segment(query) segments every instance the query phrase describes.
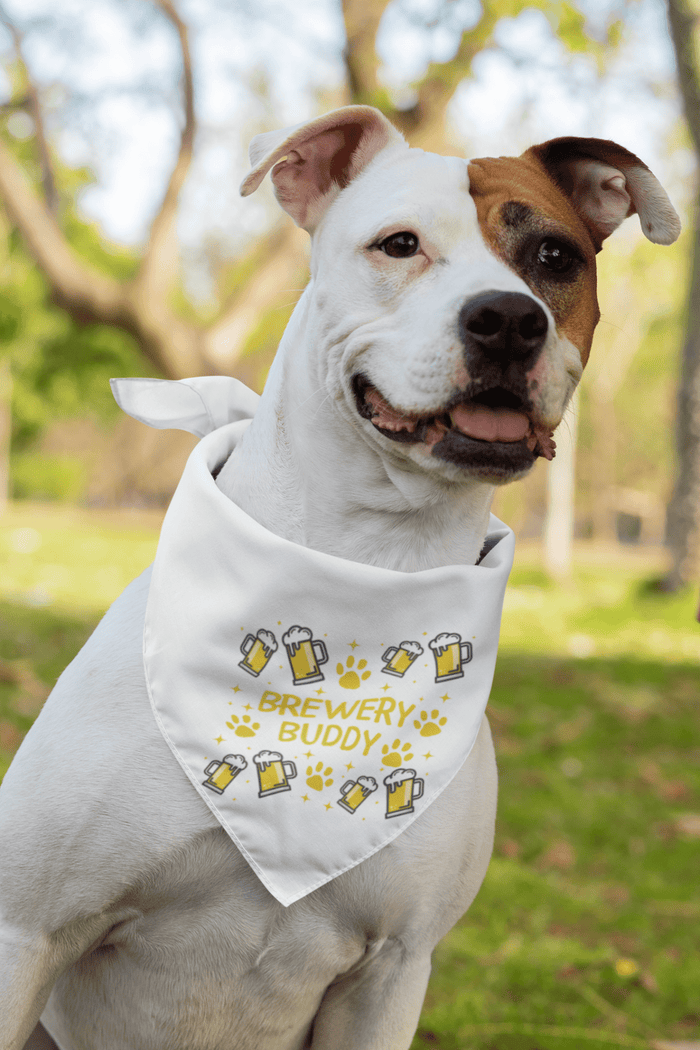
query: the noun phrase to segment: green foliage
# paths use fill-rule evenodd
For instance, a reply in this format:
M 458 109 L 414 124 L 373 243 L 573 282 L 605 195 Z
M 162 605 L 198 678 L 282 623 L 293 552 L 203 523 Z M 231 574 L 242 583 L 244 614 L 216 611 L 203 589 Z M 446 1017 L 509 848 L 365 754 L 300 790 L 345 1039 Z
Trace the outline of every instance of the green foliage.
M 561 40 L 570 51 L 584 53 L 590 50 L 592 42 L 586 31 L 586 21 L 583 13 L 571 4 L 566 2 L 560 2 L 547 9 L 554 13 L 553 25 Z
M 116 418 L 118 410 L 110 395 L 108 381 L 111 376 L 150 374 L 149 368 L 132 337 L 125 332 L 99 325 L 77 323 L 52 303 L 47 283 L 5 214 L 0 210 L 0 285 L 0 354 L 9 356 L 13 380 L 12 426 L 12 452 L 25 452 L 48 425 L 58 419 L 87 415 L 103 422 Z M 79 219 L 72 202 L 93 177 L 87 170 L 57 165 L 56 178 L 61 197 L 61 221 L 72 246 L 92 268 L 122 280 L 132 276 L 138 263 L 138 254 L 105 242 L 95 224 Z M 8 135 L 5 141 L 36 186 L 41 176 L 32 139 L 16 140 Z M 57 476 L 55 484 L 65 488 Z M 26 491 L 23 480 L 18 491 Z
M 65 456 L 51 456 L 30 452 L 12 456 L 12 491 L 14 499 L 51 500 L 59 502 L 78 502 L 84 495 L 88 480 L 86 465 L 80 458 Z
M 0 345 L 10 343 L 16 336 L 21 323 L 21 314 L 18 305 L 12 297 L 0 291 Z
M 63 313 L 56 311 L 44 334 L 32 344 L 24 343 L 15 356 L 13 371 L 15 386 L 13 401 L 13 451 L 26 449 L 49 422 L 58 418 L 89 417 L 105 422 L 118 418 L 118 409 L 110 394 L 109 377 L 149 374 L 149 370 L 133 339 L 119 329 L 98 325 L 78 325 Z

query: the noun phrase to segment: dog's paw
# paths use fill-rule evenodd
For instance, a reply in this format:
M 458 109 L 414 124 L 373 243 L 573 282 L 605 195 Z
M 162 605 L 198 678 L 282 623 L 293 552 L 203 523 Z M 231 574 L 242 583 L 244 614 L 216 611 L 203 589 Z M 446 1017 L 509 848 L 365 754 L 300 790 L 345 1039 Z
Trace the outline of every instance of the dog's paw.
M 390 749 L 389 745 L 382 746 L 382 763 L 387 766 L 398 767 L 404 762 L 408 761 L 413 758 L 413 754 L 410 750 L 412 745 L 409 742 L 402 745 L 400 739 L 396 738 L 393 742 Z
M 421 736 L 426 737 L 439 734 L 447 721 L 446 717 L 439 718 L 439 711 L 435 709 L 431 711 L 430 716 L 433 721 L 428 721 L 428 712 L 422 711 L 420 715 L 420 720 L 414 720 L 414 727 L 419 731 Z
M 339 677 L 339 685 L 346 689 L 356 689 L 360 687 L 361 682 L 369 678 L 371 674 L 370 670 L 364 671 L 368 661 L 362 659 L 358 662 L 357 671 L 352 669 L 354 666 L 354 656 L 351 655 L 347 658 L 345 666 L 341 663 L 337 664 L 336 670 Z
M 242 715 L 242 721 L 235 715 L 231 715 L 231 721 L 226 721 L 226 725 L 233 730 L 238 737 L 251 737 L 255 736 L 257 731 L 260 727 L 260 723 L 252 722 L 250 715 Z
M 314 767 L 310 765 L 307 768 L 307 778 L 306 782 L 307 786 L 317 791 L 321 791 L 325 785 L 327 788 L 333 784 L 333 779 L 328 779 L 334 770 L 329 766 L 324 769 L 323 762 L 317 762 L 314 773 Z

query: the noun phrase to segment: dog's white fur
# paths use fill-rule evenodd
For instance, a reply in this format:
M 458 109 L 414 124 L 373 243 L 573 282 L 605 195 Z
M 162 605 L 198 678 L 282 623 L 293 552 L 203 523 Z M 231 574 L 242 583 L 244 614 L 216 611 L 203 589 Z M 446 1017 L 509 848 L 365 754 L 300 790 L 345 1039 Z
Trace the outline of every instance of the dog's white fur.
M 39 1016 L 62 1050 L 407 1050 L 418 1022 L 434 947 L 470 904 L 482 882 L 491 853 L 496 805 L 496 766 L 487 720 L 462 771 L 422 818 L 375 856 L 286 909 L 268 894 L 181 772 L 155 726 L 144 685 L 141 638 L 149 571 L 125 590 L 57 685 L 5 779 L 1 809 L 0 1050 L 39 1046 Z M 287 329 L 256 417 L 217 480 L 222 490 L 268 529 L 295 541 L 344 558 L 407 571 L 477 560 L 485 537 L 494 484 L 482 475 L 436 458 L 419 444 L 393 442 L 358 414 L 351 378 L 359 371 L 407 413 L 428 414 L 446 403 L 467 379 L 455 319 L 466 298 L 492 288 L 533 294 L 526 282 L 488 249 L 480 232 L 464 161 L 410 150 L 378 113 L 358 107 L 352 111 L 365 132 L 345 164 L 343 191 L 327 176 L 328 157 L 337 154 L 340 116 L 331 115 L 305 128 L 260 137 L 251 152 L 256 167 L 245 188 L 251 190 L 271 165 L 282 205 L 312 233 L 311 279 Z M 583 368 L 579 351 L 558 332 L 548 304 L 542 303 L 549 323 L 533 413 L 544 426 L 556 427 Z M 420 236 L 421 254 L 397 260 L 367 246 L 408 227 Z

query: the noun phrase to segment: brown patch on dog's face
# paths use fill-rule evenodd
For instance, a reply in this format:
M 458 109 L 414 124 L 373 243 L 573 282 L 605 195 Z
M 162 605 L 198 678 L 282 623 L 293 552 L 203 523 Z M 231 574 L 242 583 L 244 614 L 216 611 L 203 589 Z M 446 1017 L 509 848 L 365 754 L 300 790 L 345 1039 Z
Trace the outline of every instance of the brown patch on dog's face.
M 470 161 L 468 167 L 471 194 L 474 201 L 482 234 L 489 249 L 524 280 L 536 295 L 548 305 L 555 319 L 558 332 L 578 348 L 583 365 L 587 361 L 596 324 L 599 318 L 596 290 L 595 248 L 588 231 L 562 192 L 535 160 L 528 158 L 484 158 Z

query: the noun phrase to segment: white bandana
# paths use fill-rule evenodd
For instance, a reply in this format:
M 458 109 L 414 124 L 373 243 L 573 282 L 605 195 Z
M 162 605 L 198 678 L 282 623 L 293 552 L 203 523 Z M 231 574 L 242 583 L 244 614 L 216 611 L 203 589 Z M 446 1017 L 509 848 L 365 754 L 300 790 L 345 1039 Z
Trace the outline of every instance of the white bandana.
M 149 694 L 157 724 L 191 782 L 272 894 L 286 906 L 359 863 L 404 831 L 449 784 L 471 751 L 488 701 L 495 664 L 503 596 L 515 546 L 512 532 L 492 515 L 485 553 L 477 566 L 455 565 L 407 574 L 351 562 L 294 544 L 262 528 L 219 490 L 213 477 L 231 453 L 255 409 L 258 397 L 234 379 L 207 378 L 172 382 L 113 380 L 114 395 L 124 411 L 158 427 L 176 426 L 206 436 L 191 455 L 164 521 L 152 575 L 144 633 L 144 661 Z

